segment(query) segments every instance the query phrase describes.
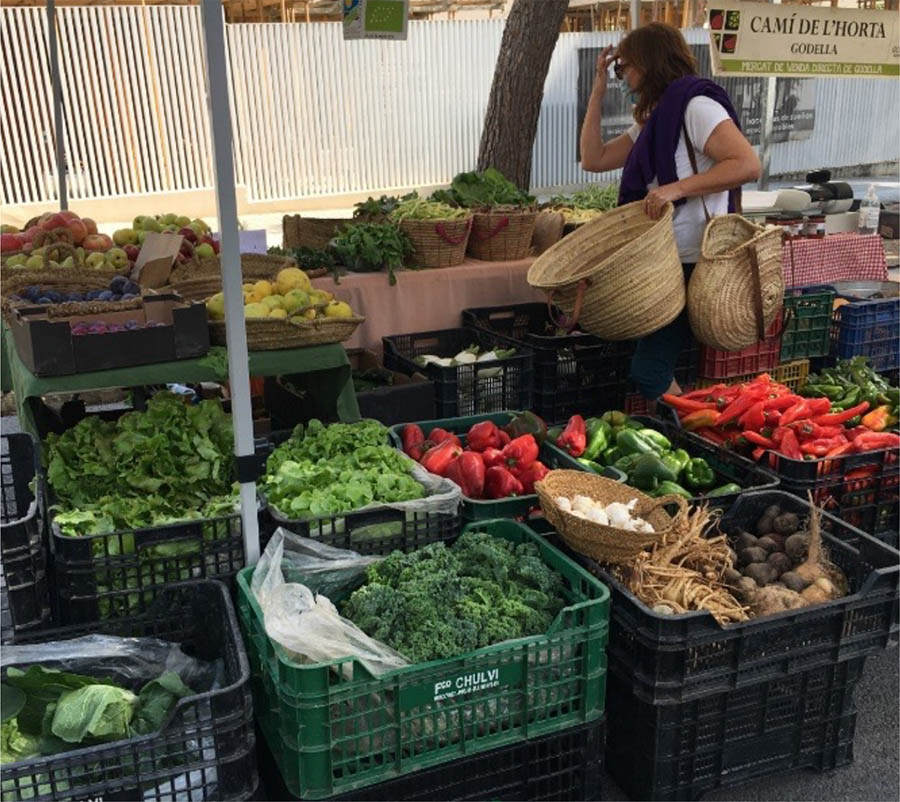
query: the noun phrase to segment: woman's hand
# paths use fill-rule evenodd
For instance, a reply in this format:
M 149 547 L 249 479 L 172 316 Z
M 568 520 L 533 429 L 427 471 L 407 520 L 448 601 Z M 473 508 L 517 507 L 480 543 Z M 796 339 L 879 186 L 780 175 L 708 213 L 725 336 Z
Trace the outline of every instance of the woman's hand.
M 679 182 L 674 182 L 650 190 L 644 200 L 643 205 L 643 209 L 646 215 L 656 221 L 662 217 L 666 203 L 677 201 L 686 196 Z
M 600 96 L 604 96 L 607 90 L 608 80 L 608 72 L 610 67 L 616 59 L 615 52 L 615 46 L 608 46 L 601 51 L 597 58 L 596 63 L 593 90 L 599 92 Z

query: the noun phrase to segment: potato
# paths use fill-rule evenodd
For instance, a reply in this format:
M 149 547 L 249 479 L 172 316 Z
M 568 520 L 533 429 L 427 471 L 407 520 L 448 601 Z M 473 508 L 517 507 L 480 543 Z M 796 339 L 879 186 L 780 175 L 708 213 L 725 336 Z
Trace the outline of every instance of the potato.
M 765 536 L 775 543 L 776 551 L 784 552 L 784 545 L 786 540 L 785 536 L 778 534 L 775 533 Z
M 745 599 L 750 597 L 758 591 L 757 583 L 751 578 L 746 576 L 742 576 L 737 585 L 737 589 L 740 595 L 744 597 Z
M 792 566 L 790 558 L 784 552 L 774 552 L 769 555 L 767 562 L 770 565 L 775 569 L 779 577 L 783 574 L 790 571 Z
M 769 554 L 777 550 L 777 543 L 771 536 L 767 535 L 758 539 L 756 546 L 765 549 Z
M 744 570 L 744 575 L 754 580 L 759 587 L 764 587 L 769 584 L 774 582 L 778 578 L 776 569 L 770 563 L 753 563 Z
M 791 571 L 788 571 L 781 574 L 780 581 L 784 586 L 793 591 L 799 593 L 803 591 L 809 584 L 801 577 L 797 574 Z
M 751 548 L 743 549 L 739 554 L 739 564 L 744 566 L 755 563 L 762 563 L 766 561 L 768 554 L 765 549 L 758 547 L 753 547 Z
M 743 531 L 738 537 L 735 545 L 738 552 L 744 549 L 756 546 L 758 538 L 754 535 Z
M 773 530 L 773 523 L 774 519 L 767 515 L 763 515 L 757 522 L 756 531 L 759 536 L 765 535 L 771 533 Z
M 790 535 L 796 532 L 799 527 L 799 519 L 797 515 L 793 513 L 784 513 L 773 520 L 773 528 L 776 533 L 784 535 Z
M 794 564 L 800 563 L 805 559 L 809 546 L 810 537 L 808 533 L 802 533 L 798 532 L 788 537 L 785 542 L 785 551 Z
M 732 568 L 726 568 L 723 573 L 723 581 L 727 584 L 733 586 L 737 586 L 742 577 L 741 573 Z
M 780 506 L 776 505 L 771 505 L 764 511 L 764 516 L 767 516 L 773 519 L 777 518 L 782 513 Z

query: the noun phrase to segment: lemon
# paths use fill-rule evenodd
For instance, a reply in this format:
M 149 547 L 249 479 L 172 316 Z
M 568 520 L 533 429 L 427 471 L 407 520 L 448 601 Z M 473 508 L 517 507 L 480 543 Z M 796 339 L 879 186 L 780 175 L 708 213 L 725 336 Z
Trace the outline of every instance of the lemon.
M 224 303 L 224 296 L 222 292 L 219 292 L 208 299 L 206 303 L 206 308 L 211 319 L 218 320 L 224 320 L 225 316 Z
M 287 311 L 282 308 L 274 308 L 270 310 L 269 318 L 279 319 L 283 319 L 287 318 Z
M 331 301 L 325 309 L 324 313 L 326 317 L 335 318 L 349 318 L 353 316 L 353 312 L 349 304 L 341 301 Z
M 292 312 L 298 309 L 310 306 L 310 298 L 306 291 L 299 289 L 295 289 L 288 292 L 284 297 L 283 306 L 288 312 Z
M 264 318 L 269 316 L 270 310 L 263 303 L 251 303 L 244 307 L 244 313 L 246 318 Z
M 261 303 L 268 307 L 271 310 L 278 309 L 283 307 L 283 296 L 279 295 L 270 295 L 261 299 Z
M 296 267 L 289 267 L 283 269 L 277 274 L 275 284 L 279 293 L 285 295 L 292 290 L 299 289 L 309 292 L 311 290 L 311 286 L 309 278 L 304 271 Z
M 334 300 L 334 295 L 331 293 L 323 290 L 313 289 L 309 294 L 311 303 L 316 304 L 323 304 Z
M 265 280 L 259 280 L 253 286 L 253 292 L 261 299 L 272 294 L 273 288 L 271 283 Z

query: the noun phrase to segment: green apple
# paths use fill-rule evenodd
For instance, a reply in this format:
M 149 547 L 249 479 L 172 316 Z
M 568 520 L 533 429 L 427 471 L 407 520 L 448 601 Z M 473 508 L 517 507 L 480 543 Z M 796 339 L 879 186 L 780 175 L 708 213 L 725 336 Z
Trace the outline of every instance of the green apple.
M 212 246 L 207 243 L 202 243 L 195 247 L 195 253 L 199 259 L 210 259 L 215 257 L 215 252 Z
M 132 228 L 138 231 L 143 230 L 145 217 L 146 216 L 140 215 L 135 217 L 132 223 Z
M 70 255 L 61 262 L 59 266 L 66 268 L 71 268 L 75 267 L 74 258 Z
M 10 267 L 25 266 L 26 263 L 29 257 L 23 253 L 19 253 L 21 254 L 16 254 L 8 258 L 5 264 Z
M 105 256 L 106 262 L 116 269 L 121 269 L 127 267 L 129 261 L 127 253 L 122 248 L 113 248 L 106 252 Z
M 51 269 L 55 269 L 60 267 L 60 265 L 57 261 L 53 260 L 50 260 L 48 264 Z
M 190 226 L 199 236 L 208 233 L 210 230 L 206 223 L 200 219 L 195 219 L 191 221 Z
M 177 217 L 175 223 L 179 229 L 188 226 L 191 222 L 189 217 L 181 215 Z
M 92 252 L 87 257 L 85 262 L 86 266 L 92 269 L 98 269 L 106 266 L 105 254 L 98 252 Z
M 178 215 L 171 213 L 167 213 L 159 218 L 161 223 L 166 226 L 176 224 L 178 219 Z
M 31 255 L 26 261 L 24 266 L 29 269 L 40 269 L 44 267 L 44 262 L 43 255 Z
M 148 232 L 143 230 L 139 230 L 137 234 L 137 238 L 138 244 L 142 245 L 146 238 Z
M 143 227 L 144 231 L 148 231 L 161 232 L 163 229 L 162 225 L 159 221 L 155 219 L 150 217 L 146 217 L 143 222 Z
M 138 240 L 138 233 L 135 229 L 128 228 L 115 231 L 113 235 L 113 241 L 118 246 L 123 246 L 129 244 L 136 244 Z

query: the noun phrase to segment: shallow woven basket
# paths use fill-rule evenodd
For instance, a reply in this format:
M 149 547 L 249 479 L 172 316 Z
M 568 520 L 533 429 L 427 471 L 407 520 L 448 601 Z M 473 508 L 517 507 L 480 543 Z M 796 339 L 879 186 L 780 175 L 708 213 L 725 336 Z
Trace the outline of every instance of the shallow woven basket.
M 673 207 L 667 203 L 663 216 L 655 222 L 644 214 L 641 202 L 635 202 L 604 213 L 595 220 L 582 225 L 539 256 L 528 270 L 528 282 L 534 287 L 545 290 L 553 303 L 565 312 L 571 325 L 578 324 L 583 330 L 609 340 L 622 340 L 643 337 L 660 329 L 677 318 L 685 306 L 685 282 L 672 226 Z
M 467 252 L 474 258 L 487 261 L 511 261 L 524 259 L 529 254 L 538 212 L 533 209 L 506 208 L 498 207 L 490 210 L 474 212 L 472 229 L 468 244 Z
M 297 263 L 292 257 L 263 254 L 241 254 L 241 272 L 243 281 L 267 279 L 274 278 L 280 270 L 289 267 L 296 267 Z M 213 277 L 221 282 L 221 264 L 220 259 L 218 255 L 212 258 L 191 261 L 175 267 L 170 276 L 170 282 L 173 286 L 182 282 L 207 277 Z
M 283 220 L 283 247 L 287 249 L 306 247 L 320 250 L 327 248 L 331 240 L 339 233 L 339 229 L 348 223 L 352 222 L 352 219 L 336 218 L 311 218 L 298 215 L 284 215 Z
M 569 547 L 577 552 L 603 563 L 618 564 L 629 562 L 644 549 L 662 540 L 674 524 L 674 520 L 662 507 L 674 503 L 682 510 L 685 506 L 684 499 L 679 496 L 665 496 L 655 499 L 631 487 L 597 475 L 571 470 L 555 470 L 549 472 L 542 481 L 535 484 L 545 518 L 551 523 Z M 655 528 L 655 533 L 632 532 L 584 520 L 562 510 L 555 504 L 555 498 L 562 496 L 572 498 L 577 495 L 583 495 L 607 505 L 612 502 L 627 503 L 637 497 L 638 503 L 631 514 L 645 519 Z
M 114 274 L 83 268 L 49 268 L 44 270 L 33 270 L 21 269 L 15 273 L 13 268 L 3 276 L 0 292 L 5 300 L 11 295 L 17 294 L 21 289 L 30 286 L 38 286 L 43 288 L 69 292 L 74 291 L 82 292 L 97 289 L 107 289 Z
M 362 317 L 344 318 L 322 318 L 295 323 L 285 319 L 250 318 L 245 320 L 248 346 L 248 350 L 278 350 L 342 342 L 350 338 L 356 329 L 366 319 Z M 226 325 L 224 321 L 209 321 L 210 341 L 212 345 L 226 345 Z
M 458 219 L 434 220 L 416 220 L 408 219 L 400 222 L 399 226 L 408 236 L 414 248 L 409 261 L 412 265 L 425 268 L 437 268 L 457 266 L 464 261 L 472 227 L 472 216 Z
M 701 256 L 691 276 L 687 294 L 687 304 L 691 327 L 697 339 L 706 346 L 727 351 L 741 350 L 763 339 L 760 335 L 772 325 L 782 308 L 785 287 L 782 269 L 782 232 L 780 228 L 757 226 L 736 213 L 713 218 L 706 228 L 701 247 Z M 758 265 L 763 317 L 761 327 L 758 321 L 754 301 L 756 291 L 751 262 L 754 256 Z

